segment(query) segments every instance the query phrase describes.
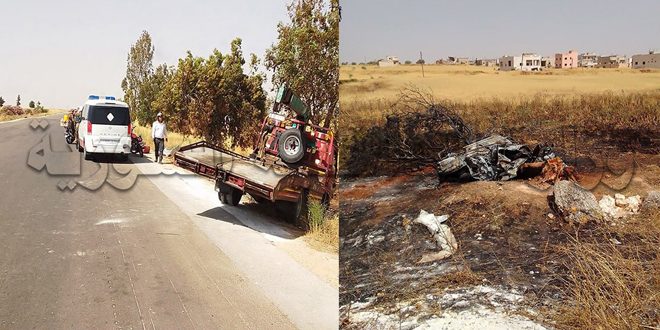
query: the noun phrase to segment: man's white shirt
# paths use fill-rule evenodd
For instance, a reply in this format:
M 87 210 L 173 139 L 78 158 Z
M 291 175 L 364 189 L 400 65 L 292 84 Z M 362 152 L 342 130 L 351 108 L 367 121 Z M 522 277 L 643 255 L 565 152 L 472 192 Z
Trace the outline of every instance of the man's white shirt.
M 159 138 L 163 139 L 166 138 L 167 134 L 166 130 L 166 126 L 164 122 L 160 123 L 162 122 L 155 121 L 152 126 L 152 138 Z

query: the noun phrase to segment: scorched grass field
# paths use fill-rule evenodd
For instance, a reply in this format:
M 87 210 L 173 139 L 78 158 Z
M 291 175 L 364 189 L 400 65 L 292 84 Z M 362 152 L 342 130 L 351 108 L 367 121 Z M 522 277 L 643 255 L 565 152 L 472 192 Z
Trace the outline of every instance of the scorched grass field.
M 496 133 L 528 145 L 544 144 L 550 146 L 582 176 L 580 183 L 599 198 L 619 192 L 644 197 L 659 189 L 660 133 L 660 70 L 606 69 L 548 70 L 539 73 L 501 72 L 492 67 L 427 65 L 422 79 L 420 66 L 406 65 L 387 68 L 373 66 L 347 65 L 340 68 L 340 172 L 343 176 L 340 186 L 340 284 L 340 301 L 344 324 L 352 326 L 350 315 L 355 302 L 367 306 L 353 308 L 397 314 L 402 304 L 423 306 L 428 296 L 442 295 L 449 289 L 470 287 L 475 282 L 512 288 L 523 288 L 530 313 L 525 315 L 554 329 L 657 329 L 660 321 L 660 252 L 657 239 L 660 217 L 659 210 L 648 207 L 624 221 L 575 226 L 558 219 L 549 206 L 547 193 L 529 190 L 524 180 L 501 182 L 439 182 L 432 167 L 410 166 L 404 158 L 395 159 L 388 149 L 391 139 L 386 133 L 388 119 L 403 129 L 409 127 L 397 115 L 403 112 L 428 112 L 424 104 L 408 104 L 403 96 L 431 94 L 434 102 L 447 108 L 472 129 L 477 137 Z M 427 246 L 415 243 L 429 236 L 423 229 L 402 230 L 421 209 L 450 216 L 449 221 L 458 241 L 458 254 L 440 265 L 419 263 L 419 255 Z M 414 150 L 427 147 L 428 137 L 452 141 L 457 139 L 451 127 L 445 126 L 412 132 L 413 139 L 403 141 Z M 439 272 L 443 265 L 454 265 L 463 270 L 452 274 Z M 622 180 L 622 184 L 588 185 L 592 177 L 602 182 Z M 429 307 L 429 314 L 441 313 L 448 306 Z

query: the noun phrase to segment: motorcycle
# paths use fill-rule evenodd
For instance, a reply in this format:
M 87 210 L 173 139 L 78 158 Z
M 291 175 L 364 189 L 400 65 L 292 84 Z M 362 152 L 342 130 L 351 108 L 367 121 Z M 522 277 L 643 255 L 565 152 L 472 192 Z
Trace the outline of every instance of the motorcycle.
M 143 157 L 144 153 L 145 145 L 143 141 L 142 137 L 132 132 L 131 133 L 131 153 L 136 154 L 137 154 L 141 157 Z
M 76 138 L 76 124 L 75 120 L 73 116 L 69 117 L 68 117 L 66 122 L 65 123 L 66 127 L 65 128 L 65 139 L 68 144 L 72 144 L 75 142 Z

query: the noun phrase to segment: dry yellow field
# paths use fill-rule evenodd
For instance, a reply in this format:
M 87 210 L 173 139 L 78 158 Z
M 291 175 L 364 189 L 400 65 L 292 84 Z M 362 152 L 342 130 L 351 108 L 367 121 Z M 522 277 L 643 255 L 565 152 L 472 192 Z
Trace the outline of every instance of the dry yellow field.
M 361 101 L 396 98 L 401 89 L 409 85 L 430 89 L 436 98 L 457 101 L 469 101 L 494 98 L 512 99 L 522 96 L 532 96 L 540 93 L 550 95 L 573 95 L 577 93 L 594 93 L 606 91 L 643 91 L 660 90 L 660 70 L 652 70 L 645 72 L 635 69 L 549 69 L 536 73 L 525 73 L 518 71 L 498 71 L 496 67 L 490 67 L 466 65 L 424 65 L 425 77 L 422 77 L 420 65 L 404 65 L 383 68 L 373 65 L 343 65 L 340 69 L 340 97 L 343 102 Z

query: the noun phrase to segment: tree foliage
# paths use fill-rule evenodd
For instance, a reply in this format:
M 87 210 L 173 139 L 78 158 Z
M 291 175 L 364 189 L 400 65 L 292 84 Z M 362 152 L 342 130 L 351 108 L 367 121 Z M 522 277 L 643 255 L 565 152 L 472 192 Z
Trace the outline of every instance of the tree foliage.
M 0 107 L 2 107 L 4 105 L 5 101 L 0 95 Z
M 34 101 L 31 100 L 29 103 L 29 108 L 35 108 L 35 104 Z
M 242 67 L 246 64 L 241 47 L 242 42 L 240 38 L 233 40 L 228 54 L 223 54 L 216 49 L 208 58 L 196 57 L 190 52 L 173 67 L 162 64 L 151 70 L 151 59 L 144 61 L 142 57 L 133 55 L 139 53 L 153 55 L 153 47 L 149 41 L 140 42 L 148 33 L 144 32 L 137 44 L 130 48 L 127 76 L 122 83 L 125 93 L 125 98 L 131 108 L 135 107 L 134 116 L 142 123 L 153 121 L 157 112 L 163 112 L 169 129 L 183 134 L 199 136 L 212 143 L 219 144 L 229 143 L 233 146 L 248 147 L 253 140 L 255 132 L 266 112 L 266 96 L 262 86 L 265 77 L 257 72 L 259 60 L 253 53 L 249 65 L 250 72 L 245 73 Z M 140 86 L 131 90 L 130 86 Z M 128 73 L 136 74 L 131 78 Z M 131 81 L 138 82 L 131 85 Z
M 147 122 L 151 113 L 151 104 L 154 99 L 154 94 L 149 81 L 153 74 L 153 56 L 155 48 L 152 44 L 152 39 L 147 31 L 143 31 L 136 43 L 132 45 L 128 54 L 126 76 L 122 82 L 121 86 L 124 92 L 124 99 L 129 106 L 134 118 L 143 123 Z
M 278 87 L 285 83 L 294 90 L 311 109 L 312 113 L 312 120 L 319 124 L 323 119 L 323 125 L 328 128 L 338 108 L 339 47 L 339 32 L 340 10 L 338 0 L 293 0 L 288 7 L 290 22 L 286 24 L 282 23 L 278 24 L 278 41 L 266 52 L 265 63 L 267 68 L 274 70 L 272 78 L 273 86 Z
M 20 107 L 21 103 L 21 100 L 20 93 L 17 97 L 16 103 L 17 104 L 15 105 Z

